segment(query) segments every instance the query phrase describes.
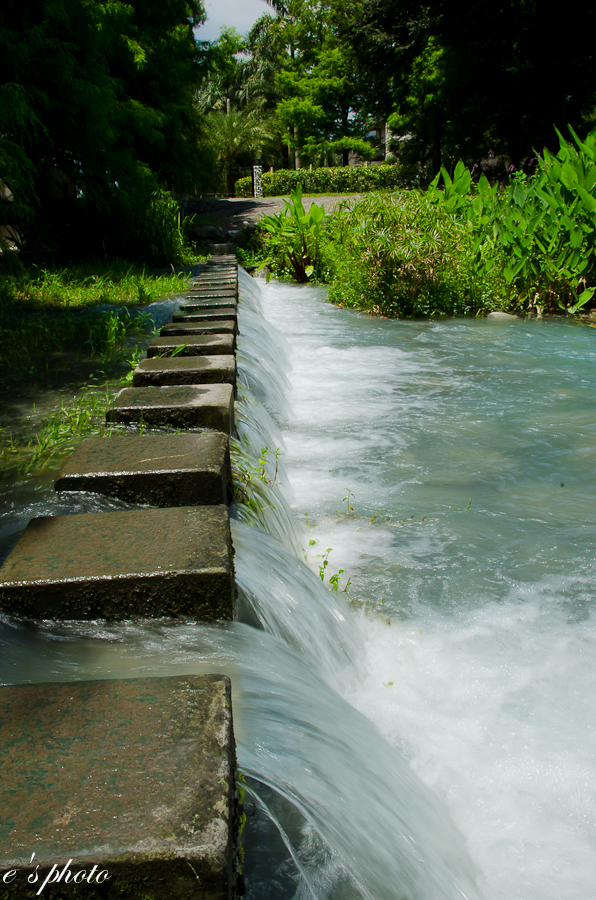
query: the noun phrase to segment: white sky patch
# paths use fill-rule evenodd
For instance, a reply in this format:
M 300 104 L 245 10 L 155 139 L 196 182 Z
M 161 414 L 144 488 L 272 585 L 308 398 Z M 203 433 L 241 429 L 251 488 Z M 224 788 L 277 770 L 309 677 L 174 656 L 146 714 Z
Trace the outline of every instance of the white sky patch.
M 274 9 L 263 0 L 206 0 L 207 22 L 196 31 L 197 39 L 211 41 L 216 40 L 223 25 L 235 27 L 240 34 L 246 34 L 255 22 L 265 13 L 275 15 Z

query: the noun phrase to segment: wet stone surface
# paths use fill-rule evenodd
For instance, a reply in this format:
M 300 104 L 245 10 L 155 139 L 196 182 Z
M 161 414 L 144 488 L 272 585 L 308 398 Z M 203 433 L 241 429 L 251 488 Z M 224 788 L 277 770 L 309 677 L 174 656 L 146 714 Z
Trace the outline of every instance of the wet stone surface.
M 142 360 L 133 374 L 133 386 L 188 384 L 223 383 L 236 384 L 236 370 L 235 357 L 231 355 L 188 357 L 178 357 L 157 359 L 153 358 Z
M 234 619 L 235 597 L 228 506 L 220 505 L 161 509 L 147 509 L 67 516 L 43 517 L 32 519 L 0 570 L 0 609 L 19 619 L 81 620 L 103 618 L 113 620 L 165 617 L 181 617 L 199 620 Z
M 233 399 L 234 395 L 233 387 L 229 384 L 199 385 L 194 384 L 124 388 L 116 397 L 106 415 L 107 422 L 130 424 L 142 422 L 150 426 L 169 426 L 183 428 L 203 428 L 223 432 L 228 435 L 232 432 L 234 421 Z
M 180 310 L 187 310 L 191 309 L 196 310 L 214 310 L 218 311 L 222 309 L 227 309 L 232 308 L 234 315 L 237 311 L 237 305 L 235 301 L 233 302 L 228 299 L 222 300 L 201 300 L 190 295 L 186 298 L 187 302 L 180 304 Z
M 55 481 L 55 491 L 86 491 L 105 494 L 130 502 L 142 502 L 161 507 L 200 505 L 215 505 L 231 502 L 232 488 L 228 437 L 220 433 L 190 433 L 175 434 L 113 435 L 108 438 L 88 438 L 80 444 L 58 474 Z
M 235 760 L 229 679 L 221 675 L 190 675 L 169 677 L 8 686 L 0 687 L 3 715 L 0 724 L 0 749 L 3 765 L 0 801 L 3 812 L 0 828 L 0 877 L 14 873 L 3 885 L 6 897 L 35 897 L 46 878 L 50 878 L 41 895 L 45 898 L 129 898 L 135 900 L 231 900 L 235 897 L 238 811 L 235 796 Z
M 232 320 L 236 320 L 237 316 L 237 308 L 234 306 L 228 306 L 216 308 L 202 308 L 197 305 L 196 310 L 192 315 L 193 320 L 204 321 Z M 188 313 L 176 313 L 173 317 L 174 321 L 185 321 L 188 317 Z
M 165 325 L 160 332 L 160 336 L 164 337 L 175 336 L 183 336 L 195 334 L 213 334 L 226 333 L 235 334 L 237 331 L 237 324 L 236 319 L 222 319 L 224 320 L 210 321 L 183 322 Z
M 152 358 L 176 353 L 176 356 L 219 355 L 229 355 L 234 353 L 234 335 L 230 333 L 226 334 L 217 333 L 210 335 L 194 335 L 166 337 L 162 336 L 154 338 L 147 350 L 147 357 Z
M 172 318 L 174 324 L 184 323 L 197 324 L 223 322 L 226 326 L 232 322 L 237 330 L 237 314 L 235 308 L 226 307 L 218 310 L 217 309 L 203 310 L 199 309 L 191 311 L 186 311 L 174 314 Z
M 238 287 L 228 287 L 212 285 L 200 285 L 188 292 L 190 296 L 210 298 L 209 297 L 215 298 L 219 297 L 225 300 L 228 297 L 234 300 L 238 297 Z

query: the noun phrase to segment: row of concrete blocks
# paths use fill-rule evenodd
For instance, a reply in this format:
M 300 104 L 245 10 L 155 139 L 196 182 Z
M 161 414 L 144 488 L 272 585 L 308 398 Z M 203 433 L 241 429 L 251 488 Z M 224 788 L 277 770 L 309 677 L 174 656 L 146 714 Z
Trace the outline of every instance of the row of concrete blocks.
M 4 767 L 0 795 L 3 813 L 0 825 L 0 881 L 9 897 L 98 898 L 230 900 L 237 894 L 238 810 L 230 688 L 226 676 L 207 675 L 9 686 L 1 688 L 0 745 Z M 120 392 L 107 415 L 108 422 L 185 429 L 177 433 L 112 434 L 108 438 L 84 440 L 55 479 L 56 491 L 92 491 L 151 506 L 144 509 L 32 519 L 0 571 L 0 608 L 20 620 L 173 617 L 195 620 L 233 619 L 235 612 L 235 591 L 228 505 L 232 490 L 228 438 L 233 429 L 237 280 L 235 258 L 211 259 L 172 324 L 164 327 L 133 374 L 133 386 Z

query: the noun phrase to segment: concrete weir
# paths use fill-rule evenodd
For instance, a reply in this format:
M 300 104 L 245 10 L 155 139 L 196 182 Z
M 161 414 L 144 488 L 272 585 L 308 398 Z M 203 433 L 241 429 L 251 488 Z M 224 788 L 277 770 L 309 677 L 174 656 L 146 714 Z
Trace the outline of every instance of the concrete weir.
M 149 900 L 236 900 L 239 810 L 235 788 L 235 760 L 229 680 L 222 675 L 206 675 L 0 687 L 3 714 L 0 725 L 3 776 L 0 792 L 3 814 L 0 829 L 0 878 L 7 897 L 43 897 Z M 229 513 L 232 488 L 228 436 L 234 432 L 235 350 L 237 287 L 237 267 L 234 257 L 212 257 L 186 297 L 178 321 L 164 327 L 133 374 L 133 387 L 120 391 L 107 414 L 108 422 L 144 426 L 141 430 L 82 441 L 55 480 L 56 491 L 89 491 L 147 505 L 144 509 L 33 518 L 0 570 L 0 610 L 18 620 L 130 620 L 152 618 L 211 621 L 235 619 L 236 601 Z M 152 426 L 181 429 L 180 433 L 151 432 Z

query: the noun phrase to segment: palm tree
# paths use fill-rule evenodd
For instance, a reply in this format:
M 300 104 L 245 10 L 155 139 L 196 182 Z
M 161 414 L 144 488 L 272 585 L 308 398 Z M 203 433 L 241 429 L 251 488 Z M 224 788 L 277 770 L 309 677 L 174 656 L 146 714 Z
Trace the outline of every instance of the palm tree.
M 273 128 L 258 109 L 230 109 L 225 112 L 216 110 L 208 114 L 206 118 L 206 128 L 211 145 L 215 152 L 221 165 L 226 171 L 228 193 L 234 195 L 234 179 L 231 167 L 239 155 L 246 152 L 251 152 L 255 155 L 259 155 L 263 146 L 274 138 Z

